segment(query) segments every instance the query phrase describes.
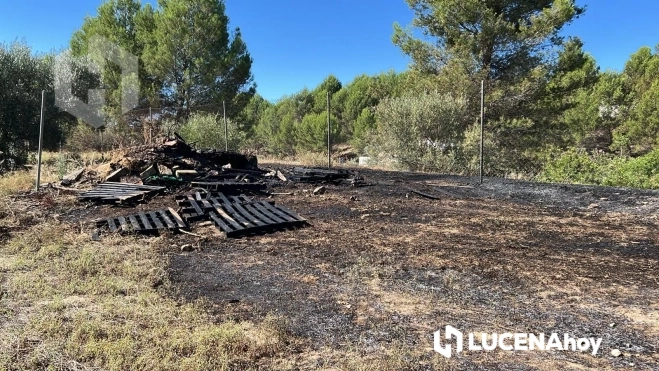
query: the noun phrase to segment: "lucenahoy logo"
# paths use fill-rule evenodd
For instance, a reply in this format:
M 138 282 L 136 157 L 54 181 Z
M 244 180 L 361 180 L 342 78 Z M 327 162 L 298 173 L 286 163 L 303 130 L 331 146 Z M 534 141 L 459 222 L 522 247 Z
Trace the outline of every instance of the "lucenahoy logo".
M 591 350 L 592 356 L 598 353 L 602 340 L 601 338 L 573 338 L 569 334 L 565 334 L 561 337 L 556 333 L 552 333 L 548 337 L 543 334 L 517 333 L 489 334 L 478 334 L 470 333 L 468 336 L 468 350 L 473 351 L 492 351 L 498 348 L 507 351 L 548 351 L 552 350 L 579 351 L 585 352 Z M 455 344 L 457 354 L 464 350 L 464 337 L 461 331 L 452 326 L 448 325 L 445 329 L 445 340 L 456 339 Z M 452 357 L 452 347 L 448 344 L 442 346 L 441 337 L 441 331 L 437 330 L 434 334 L 434 350 L 438 353 L 447 358 Z

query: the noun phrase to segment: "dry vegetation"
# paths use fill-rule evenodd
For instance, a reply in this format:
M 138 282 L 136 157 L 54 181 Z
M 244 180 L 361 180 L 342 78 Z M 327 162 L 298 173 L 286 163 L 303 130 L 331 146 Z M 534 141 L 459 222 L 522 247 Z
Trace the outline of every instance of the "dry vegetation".
M 312 197 L 299 186 L 293 195 L 276 199 L 310 219 L 314 227 L 236 240 L 223 239 L 209 230 L 196 231 L 207 236 L 165 235 L 159 237 L 103 236 L 102 242 L 91 241 L 88 221 L 107 215 L 126 215 L 131 209 L 79 206 L 74 197 L 49 191 L 38 195 L 20 193 L 32 187 L 30 173 L 16 173 L 0 179 L 3 196 L 0 205 L 0 369 L 233 369 L 419 370 L 442 369 L 519 369 L 528 370 L 637 368 L 652 369 L 658 365 L 659 321 L 659 286 L 656 217 L 592 211 L 567 211 L 491 199 L 444 197 L 440 202 L 407 195 L 404 187 L 438 182 L 433 175 L 366 172 L 367 178 L 380 184 L 358 189 L 331 186 L 325 196 Z M 448 361 L 432 352 L 432 333 L 449 323 L 467 332 L 561 332 L 604 337 L 599 355 L 565 352 L 511 353 L 507 352 L 465 353 Z M 182 253 L 177 246 L 191 242 L 196 251 Z M 615 348 L 623 350 L 623 357 L 613 358 L 608 353 Z
M 11 236 L 0 251 L 0 270 L 2 274 L 2 300 L 0 304 L 0 364 L 3 369 L 81 369 L 88 368 L 111 369 L 202 369 L 253 368 L 262 357 L 275 358 L 291 343 L 279 319 L 272 316 L 265 317 L 258 324 L 234 321 L 215 323 L 208 315 L 203 301 L 179 303 L 166 294 L 171 288 L 167 279 L 167 259 L 161 250 L 166 237 L 144 240 L 116 237 L 105 238 L 102 244 L 90 241 L 88 233 L 76 225 L 50 220 L 47 216 L 57 212 L 59 207 L 71 206 L 70 197 L 52 198 L 46 195 L 33 209 L 19 200 L 12 206 L 14 210 L 26 207 L 20 215 L 12 215 L 11 211 L 3 210 L 2 228 L 12 230 Z M 35 209 L 51 204 L 45 212 Z

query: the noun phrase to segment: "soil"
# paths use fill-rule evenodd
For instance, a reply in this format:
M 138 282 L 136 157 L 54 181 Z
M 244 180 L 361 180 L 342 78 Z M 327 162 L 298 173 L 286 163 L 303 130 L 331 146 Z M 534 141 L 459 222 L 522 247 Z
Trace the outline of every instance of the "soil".
M 209 302 L 218 321 L 233 320 L 261 321 L 270 313 L 286 320 L 287 330 L 307 343 L 289 357 L 296 368 L 342 367 L 341 354 L 356 353 L 366 358 L 381 356 L 396 348 L 406 353 L 405 369 L 515 370 L 594 369 L 634 368 L 659 370 L 659 245 L 658 220 L 659 192 L 602 187 L 544 184 L 488 178 L 481 186 L 475 178 L 412 173 L 359 170 L 371 186 L 357 188 L 329 184 L 324 195 L 312 196 L 313 184 L 288 185 L 281 191 L 295 194 L 271 197 L 311 221 L 310 227 L 239 239 L 226 239 L 211 227 L 194 229 L 202 238 L 185 235 L 171 236 L 169 275 L 176 292 L 169 293 L 182 301 L 203 300 Z M 433 333 L 450 324 L 465 333 L 540 333 L 603 338 L 599 353 L 562 351 L 510 352 L 464 352 L 446 360 L 433 351 Z M 93 207 L 71 210 L 65 217 L 76 222 L 130 214 L 131 208 Z M 175 205 L 170 194 L 136 208 L 151 210 Z M 196 247 L 194 252 L 181 252 L 176 246 L 189 243 Z M 437 196 L 439 200 L 422 197 L 411 190 Z M 621 357 L 610 356 L 615 348 L 623 352 Z

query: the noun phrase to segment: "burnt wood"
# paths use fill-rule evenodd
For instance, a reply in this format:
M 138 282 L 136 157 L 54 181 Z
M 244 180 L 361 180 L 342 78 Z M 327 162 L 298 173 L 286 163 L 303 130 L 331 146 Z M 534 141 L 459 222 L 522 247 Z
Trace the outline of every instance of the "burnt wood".
M 97 228 L 107 228 L 112 233 L 118 232 L 123 233 L 135 232 L 144 233 L 157 233 L 158 231 L 167 229 L 172 231 L 176 231 L 180 229 L 188 228 L 188 226 L 180 215 L 171 207 L 166 210 L 150 211 L 144 212 L 140 211 L 135 215 L 122 216 L 96 221 Z

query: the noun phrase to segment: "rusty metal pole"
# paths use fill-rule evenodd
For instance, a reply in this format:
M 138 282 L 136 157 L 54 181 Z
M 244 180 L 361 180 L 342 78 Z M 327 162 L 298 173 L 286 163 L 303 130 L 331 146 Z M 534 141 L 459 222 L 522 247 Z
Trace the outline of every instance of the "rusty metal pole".
M 328 157 L 328 168 L 331 168 L 331 112 L 330 93 L 328 89 L 327 94 L 327 135 Z
M 480 184 L 484 183 L 483 182 L 483 178 L 484 160 L 483 156 L 484 150 L 484 95 L 485 88 L 483 79 L 481 86 L 481 102 L 480 125 L 480 157 Z

